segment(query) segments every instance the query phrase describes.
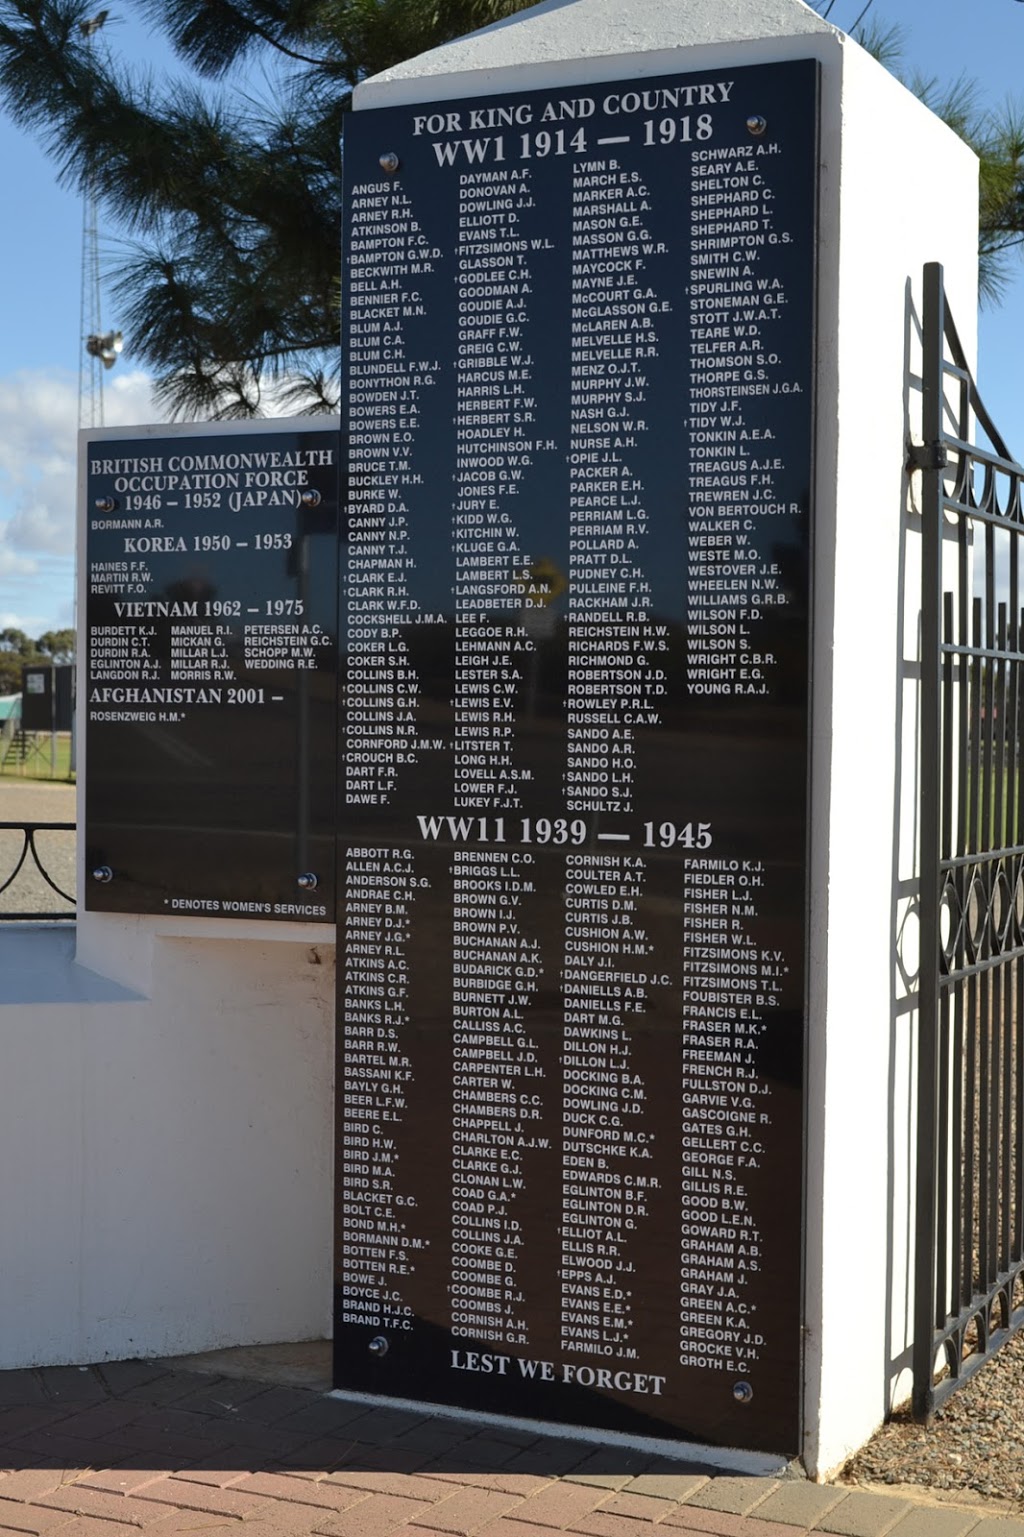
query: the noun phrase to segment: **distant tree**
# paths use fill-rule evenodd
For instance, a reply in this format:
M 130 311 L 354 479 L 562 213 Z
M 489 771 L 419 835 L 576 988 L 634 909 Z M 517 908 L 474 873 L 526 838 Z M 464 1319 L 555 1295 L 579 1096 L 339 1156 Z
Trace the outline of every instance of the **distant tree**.
M 74 629 L 69 628 L 53 631 L 48 631 L 39 637 L 35 643 L 37 651 L 45 658 L 57 664 L 67 664 L 75 661 L 76 649 L 76 633 Z
M 979 158 L 979 284 L 983 301 L 998 301 L 1011 277 L 1013 256 L 1020 257 L 1024 248 L 1024 108 L 1010 100 L 994 108 L 981 105 L 978 83 L 962 78 L 948 86 L 915 76 L 908 83 L 924 102 L 974 149 Z
M 36 643 L 24 631 L 11 627 L 0 630 L 0 653 L 5 653 L 23 657 L 35 656 L 37 649 Z
M 22 687 L 22 670 L 25 665 L 44 660 L 35 641 L 20 629 L 8 627 L 0 631 L 0 693 L 5 695 L 20 692 Z
M 980 85 L 963 74 L 948 84 L 906 66 L 907 36 L 903 26 L 886 24 L 873 17 L 865 22 L 866 6 L 850 34 L 920 99 L 973 149 L 979 158 L 979 284 L 983 300 L 998 301 L 1010 277 L 1012 258 L 1024 252 L 1024 107 L 1010 100 L 994 106 L 983 102 Z M 833 6 L 827 0 L 822 14 L 827 17 Z

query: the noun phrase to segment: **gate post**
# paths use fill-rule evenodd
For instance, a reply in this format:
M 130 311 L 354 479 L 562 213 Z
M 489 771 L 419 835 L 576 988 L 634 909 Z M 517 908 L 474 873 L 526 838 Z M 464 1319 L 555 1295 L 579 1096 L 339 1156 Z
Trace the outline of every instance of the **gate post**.
M 936 1316 L 936 1269 L 935 1232 L 937 1209 L 938 1022 L 941 697 L 940 641 L 941 637 L 942 565 L 943 371 L 945 300 L 942 266 L 931 262 L 924 269 L 922 323 L 921 446 L 917 459 L 921 473 L 921 568 L 922 572 L 920 718 L 921 769 L 920 908 L 921 957 L 918 1013 L 915 1292 L 913 1348 L 913 1408 L 916 1416 L 927 1420 L 933 1408 L 932 1378 Z

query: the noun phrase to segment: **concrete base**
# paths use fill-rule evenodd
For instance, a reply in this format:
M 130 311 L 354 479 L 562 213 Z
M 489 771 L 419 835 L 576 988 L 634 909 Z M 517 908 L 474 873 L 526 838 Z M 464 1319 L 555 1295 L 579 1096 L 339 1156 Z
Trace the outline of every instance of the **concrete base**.
M 140 931 L 125 948 L 119 976 L 102 975 L 76 961 L 74 929 L 0 924 L 0 1201 L 9 1247 L 0 1276 L 0 1369 L 143 1358 L 275 1340 L 321 1338 L 330 1328 L 332 1202 L 333 946 L 280 943 L 264 945 L 223 932 L 215 939 L 166 938 Z
M 161 1363 L 169 1369 L 257 1381 L 324 1392 L 331 1390 L 332 1375 L 331 1368 L 332 1346 L 329 1340 L 231 1348 L 168 1358 Z

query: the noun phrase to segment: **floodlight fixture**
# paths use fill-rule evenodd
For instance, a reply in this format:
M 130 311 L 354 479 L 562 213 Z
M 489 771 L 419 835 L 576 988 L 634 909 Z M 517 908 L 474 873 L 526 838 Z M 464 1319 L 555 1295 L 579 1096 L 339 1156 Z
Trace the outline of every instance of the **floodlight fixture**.
M 94 36 L 104 25 L 109 15 L 109 11 L 105 9 L 92 18 L 79 22 L 79 30 L 82 36 L 88 39 Z
M 88 335 L 85 345 L 87 354 L 100 360 L 105 368 L 109 369 L 114 366 L 118 356 L 123 349 L 123 337 L 121 331 L 113 331 L 98 335 Z

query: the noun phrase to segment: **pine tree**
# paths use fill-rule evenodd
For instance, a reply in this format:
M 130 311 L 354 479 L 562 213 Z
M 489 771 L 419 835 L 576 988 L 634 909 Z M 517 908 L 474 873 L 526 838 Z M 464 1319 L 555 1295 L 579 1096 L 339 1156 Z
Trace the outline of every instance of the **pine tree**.
M 979 285 L 982 301 L 997 302 L 1009 280 L 1012 258 L 1024 254 L 1024 109 L 1011 101 L 992 107 L 983 100 L 978 84 L 962 74 L 949 84 L 908 67 L 905 28 L 875 18 L 862 22 L 867 6 L 861 12 L 861 24 L 854 26 L 851 35 L 973 149 L 979 159 Z M 832 5 L 826 2 L 822 14 L 828 17 Z
M 155 370 L 157 396 L 172 416 L 225 418 L 261 415 L 269 387 L 288 410 L 334 412 L 338 404 L 341 192 L 340 138 L 343 117 L 359 79 L 535 3 L 531 0 L 127 0 L 167 39 L 188 74 L 155 81 L 122 68 L 82 0 L 0 0 L 0 98 L 16 120 L 42 136 L 68 185 L 94 187 L 109 220 L 126 235 L 116 280 L 120 320 L 134 356 Z M 979 242 L 983 293 L 996 298 L 1024 238 L 1024 121 L 1014 108 L 983 109 L 968 82 L 941 89 L 933 82 L 910 79 L 908 83 L 980 154 L 983 177 Z M 886 65 L 900 74 L 900 29 L 867 25 L 855 34 Z M 262 68 L 272 87 L 257 97 L 247 84 Z
M 340 140 L 343 116 L 358 80 L 526 6 L 527 0 L 133 0 L 154 30 L 163 33 L 189 74 L 157 81 L 125 70 L 81 0 L 0 0 L 0 96 L 17 121 L 42 136 L 68 185 L 93 187 L 108 219 L 126 234 L 126 249 L 116 277 L 120 321 L 134 356 L 155 369 L 157 396 L 172 416 L 223 418 L 259 416 L 269 385 L 290 409 L 327 413 L 337 409 L 341 192 Z M 270 86 L 260 100 L 247 85 L 261 68 Z

